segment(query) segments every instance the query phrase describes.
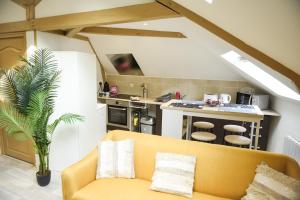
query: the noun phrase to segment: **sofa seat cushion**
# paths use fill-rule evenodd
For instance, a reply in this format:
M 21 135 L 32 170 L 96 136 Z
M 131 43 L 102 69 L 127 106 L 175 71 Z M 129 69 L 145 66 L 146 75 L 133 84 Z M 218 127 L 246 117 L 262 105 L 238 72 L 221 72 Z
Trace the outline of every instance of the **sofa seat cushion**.
M 151 182 L 139 179 L 110 178 L 111 179 L 100 179 L 96 180 L 84 187 L 80 190 L 74 194 L 72 200 L 133 200 L 142 200 L 140 199 L 147 200 L 185 200 L 189 199 L 194 200 L 226 200 L 226 198 L 222 198 L 200 193 L 194 192 L 192 198 L 188 198 L 171 194 L 164 193 L 160 192 L 156 192 L 151 190 L 150 189 Z

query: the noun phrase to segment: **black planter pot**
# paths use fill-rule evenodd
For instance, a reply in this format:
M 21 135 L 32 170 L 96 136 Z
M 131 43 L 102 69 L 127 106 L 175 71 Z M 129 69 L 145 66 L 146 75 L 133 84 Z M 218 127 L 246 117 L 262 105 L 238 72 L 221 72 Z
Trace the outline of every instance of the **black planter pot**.
M 49 184 L 51 177 L 51 172 L 50 170 L 45 173 L 47 174 L 41 175 L 39 173 L 39 172 L 36 173 L 36 177 L 37 181 L 40 186 L 47 186 Z

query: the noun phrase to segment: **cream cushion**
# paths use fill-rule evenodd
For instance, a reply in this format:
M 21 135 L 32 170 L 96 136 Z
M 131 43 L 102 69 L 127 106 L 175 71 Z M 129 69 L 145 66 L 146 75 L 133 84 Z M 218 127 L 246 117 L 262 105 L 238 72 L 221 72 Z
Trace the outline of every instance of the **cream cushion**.
M 97 168 L 97 178 L 111 178 L 115 177 L 130 178 L 135 178 L 134 165 L 134 145 L 133 140 L 129 140 L 117 141 L 118 142 L 108 140 L 108 141 L 99 142 L 98 147 L 99 151 L 98 152 L 99 156 Z
M 249 187 L 247 190 L 247 195 L 242 198 L 242 200 L 275 200 L 279 199 L 288 200 L 300 200 L 300 181 L 290 177 L 269 167 L 267 164 L 260 164 L 257 168 L 253 183 Z
M 216 139 L 216 135 L 212 133 L 208 132 L 195 132 L 193 133 L 192 133 L 191 137 L 196 140 L 203 141 L 208 141 L 206 142 L 213 141 Z
M 226 135 L 228 136 L 224 136 L 226 137 L 224 138 L 226 142 L 237 145 L 249 145 L 251 144 L 251 140 L 248 138 L 244 136 L 236 135 Z
M 163 192 L 179 195 L 181 196 L 192 197 L 194 180 L 194 175 L 196 160 L 196 156 L 191 156 L 169 153 L 162 153 L 158 152 L 156 156 L 155 172 L 152 178 L 152 183 L 150 188 L 153 190 Z
M 211 129 L 214 128 L 214 124 L 209 122 L 201 121 L 196 121 L 198 122 L 194 122 L 193 125 L 194 126 L 197 128 L 207 129 Z
M 242 126 L 234 125 L 225 125 L 224 128 L 224 130 L 231 132 L 238 133 L 242 133 L 246 132 L 246 128 Z

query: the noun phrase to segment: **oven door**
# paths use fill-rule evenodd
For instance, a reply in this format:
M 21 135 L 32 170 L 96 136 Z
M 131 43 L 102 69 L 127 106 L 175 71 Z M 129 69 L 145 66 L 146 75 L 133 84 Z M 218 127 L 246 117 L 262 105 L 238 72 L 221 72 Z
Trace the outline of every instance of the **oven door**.
M 108 106 L 108 125 L 116 126 L 126 128 L 128 128 L 128 108 L 126 107 L 112 106 Z

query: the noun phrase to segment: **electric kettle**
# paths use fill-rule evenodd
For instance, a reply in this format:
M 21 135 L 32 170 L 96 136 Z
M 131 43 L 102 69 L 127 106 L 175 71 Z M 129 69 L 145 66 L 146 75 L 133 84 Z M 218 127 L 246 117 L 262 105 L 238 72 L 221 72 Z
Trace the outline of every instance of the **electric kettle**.
M 220 102 L 223 103 L 227 104 L 230 103 L 231 99 L 231 95 L 227 94 L 221 94 L 219 95 L 220 97 Z

